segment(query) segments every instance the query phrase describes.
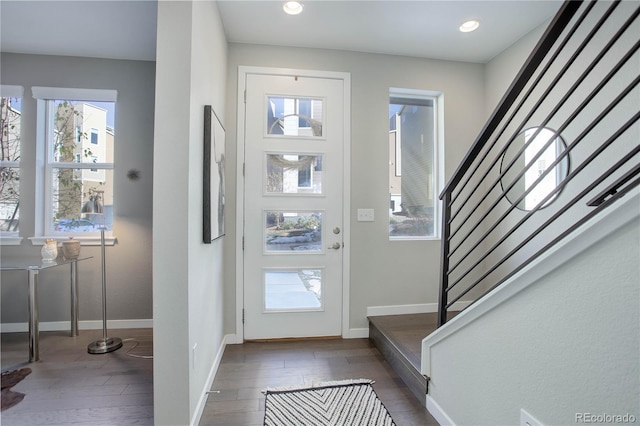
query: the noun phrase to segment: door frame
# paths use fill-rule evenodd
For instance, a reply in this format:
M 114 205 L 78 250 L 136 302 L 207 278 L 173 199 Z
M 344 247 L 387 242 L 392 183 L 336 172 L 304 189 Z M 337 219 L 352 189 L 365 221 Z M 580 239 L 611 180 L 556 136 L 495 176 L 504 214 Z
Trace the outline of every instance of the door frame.
M 236 145 L 237 149 L 236 168 L 236 259 L 235 263 L 236 275 L 236 313 L 235 317 L 236 325 L 235 343 L 243 343 L 244 339 L 243 314 L 244 304 L 244 255 L 243 244 L 245 211 L 244 198 L 245 187 L 244 182 L 245 133 L 245 91 L 247 75 L 252 74 L 310 77 L 343 80 L 343 88 L 344 118 L 343 133 L 343 234 L 344 250 L 342 250 L 343 259 L 342 268 L 342 312 L 341 329 L 343 338 L 349 337 L 350 311 L 350 209 L 351 133 L 351 101 L 350 72 L 340 72 L 248 66 L 238 66 L 237 99 L 237 132 Z

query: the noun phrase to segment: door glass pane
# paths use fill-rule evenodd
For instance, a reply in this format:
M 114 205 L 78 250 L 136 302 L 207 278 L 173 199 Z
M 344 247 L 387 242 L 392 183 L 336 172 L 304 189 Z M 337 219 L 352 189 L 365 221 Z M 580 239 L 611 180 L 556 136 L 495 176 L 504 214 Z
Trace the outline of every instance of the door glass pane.
M 265 252 L 277 252 L 281 254 L 284 252 L 318 252 L 322 250 L 322 213 L 318 211 L 312 212 L 270 211 L 265 211 L 264 224 Z
M 266 134 L 271 135 L 300 136 L 311 137 L 321 137 L 323 134 L 322 130 L 323 124 L 323 100 L 315 98 L 302 98 L 275 96 L 268 96 L 267 101 L 267 128 Z
M 307 269 L 289 270 L 268 270 L 264 271 L 264 311 L 271 311 L 300 310 L 322 310 L 323 306 L 322 291 L 322 269 Z
M 264 179 L 266 187 L 266 193 L 289 194 L 322 194 L 322 155 L 274 154 L 267 154 L 266 167 L 266 178 Z

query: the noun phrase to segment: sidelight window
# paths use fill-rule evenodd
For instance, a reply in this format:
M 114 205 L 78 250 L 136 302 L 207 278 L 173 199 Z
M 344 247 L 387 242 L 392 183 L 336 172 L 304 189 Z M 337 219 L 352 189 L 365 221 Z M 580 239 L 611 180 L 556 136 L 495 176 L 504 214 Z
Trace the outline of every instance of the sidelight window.
M 439 96 L 431 92 L 391 89 L 389 100 L 389 167 L 388 171 L 389 181 L 389 239 L 426 239 L 438 237 L 438 191 L 440 167 L 439 129 Z

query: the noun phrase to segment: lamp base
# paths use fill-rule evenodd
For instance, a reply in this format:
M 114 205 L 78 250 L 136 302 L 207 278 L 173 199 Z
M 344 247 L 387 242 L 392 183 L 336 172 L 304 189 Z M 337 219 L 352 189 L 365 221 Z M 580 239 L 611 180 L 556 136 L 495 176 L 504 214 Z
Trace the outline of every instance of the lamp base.
M 116 350 L 123 346 L 123 341 L 119 338 L 116 337 L 112 338 L 100 339 L 96 341 L 89 344 L 87 349 L 89 354 L 103 354 L 111 352 Z

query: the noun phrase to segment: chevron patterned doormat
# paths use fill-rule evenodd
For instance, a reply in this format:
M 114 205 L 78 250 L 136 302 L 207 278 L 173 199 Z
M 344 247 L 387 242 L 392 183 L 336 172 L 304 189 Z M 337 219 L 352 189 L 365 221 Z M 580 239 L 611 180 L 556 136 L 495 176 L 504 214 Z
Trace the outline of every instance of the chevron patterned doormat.
M 373 381 L 365 379 L 327 382 L 316 385 L 303 387 L 272 388 L 266 390 L 264 426 L 270 426 L 396 426 L 387 410 L 377 396 L 372 386 Z

